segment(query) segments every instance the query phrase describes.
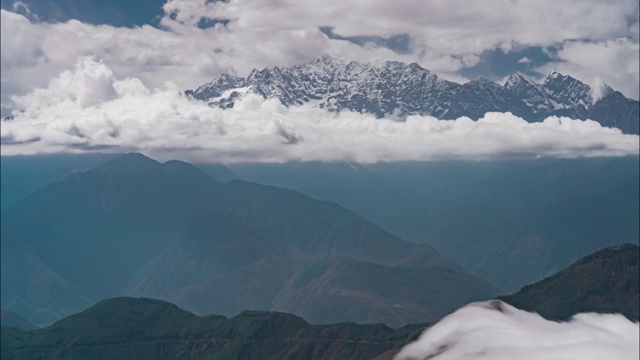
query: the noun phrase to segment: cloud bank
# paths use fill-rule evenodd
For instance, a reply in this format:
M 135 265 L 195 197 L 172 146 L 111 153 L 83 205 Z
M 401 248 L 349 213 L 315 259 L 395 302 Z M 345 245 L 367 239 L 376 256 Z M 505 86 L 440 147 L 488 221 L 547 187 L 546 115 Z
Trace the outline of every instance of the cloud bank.
M 248 96 L 231 109 L 224 110 L 212 107 L 183 95 L 175 85 L 168 83 L 159 88 L 149 88 L 137 77 L 118 78 L 106 64 L 93 57 L 82 57 L 73 70 L 65 71 L 50 81 L 47 86 L 13 99 L 19 107 L 12 120 L 4 121 L 1 128 L 2 155 L 99 151 L 105 152 L 140 151 L 161 159 L 178 158 L 189 161 L 214 162 L 356 161 L 363 162 L 453 159 L 481 159 L 505 157 L 565 157 L 637 155 L 639 151 L 639 136 L 623 134 L 617 129 L 605 128 L 596 122 L 551 117 L 540 123 L 529 123 L 509 113 L 490 113 L 475 123 L 472 119 L 440 120 L 427 116 L 410 116 L 403 120 L 377 119 L 373 115 L 350 112 L 332 113 L 308 106 L 286 108 L 274 99 L 266 100 L 257 96 Z
M 545 320 L 537 314 L 525 312 L 499 301 L 470 304 L 446 317 L 423 333 L 417 341 L 408 345 L 396 356 L 394 360 L 416 360 L 420 359 L 455 360 L 463 359 L 474 360 L 539 360 L 543 359 L 566 360 L 634 360 L 640 357 L 639 323 L 630 321 L 621 315 L 584 313 L 574 316 L 570 321 L 561 323 Z
M 163 7 L 164 13 L 157 26 L 121 27 L 88 24 L 75 20 L 59 23 L 41 22 L 21 4 L 13 10 L 29 14 L 29 18 L 5 9 L 1 10 L 1 41 L 2 107 L 5 116 L 14 106 L 10 96 L 27 94 L 37 87 L 41 87 L 62 71 L 72 68 L 79 56 L 98 55 L 118 77 L 136 76 L 152 87 L 160 87 L 169 79 L 181 89 L 194 88 L 222 73 L 246 75 L 254 68 L 306 63 L 324 53 L 359 61 L 375 59 L 415 62 L 445 78 L 457 81 L 466 81 L 459 71 L 479 64 L 484 53 L 499 49 L 506 52 L 539 46 L 551 56 L 552 62 L 528 69 L 544 75 L 555 69 L 591 84 L 596 76 L 627 96 L 639 98 L 638 3 L 634 0 L 481 1 L 453 0 L 416 1 L 356 0 L 301 1 L 257 0 L 206 1 L 202 0 L 168 0 Z M 402 38 L 402 51 L 397 51 L 385 40 Z M 213 25 L 205 28 L 199 26 L 203 21 Z M 331 29 L 331 37 L 320 29 Z

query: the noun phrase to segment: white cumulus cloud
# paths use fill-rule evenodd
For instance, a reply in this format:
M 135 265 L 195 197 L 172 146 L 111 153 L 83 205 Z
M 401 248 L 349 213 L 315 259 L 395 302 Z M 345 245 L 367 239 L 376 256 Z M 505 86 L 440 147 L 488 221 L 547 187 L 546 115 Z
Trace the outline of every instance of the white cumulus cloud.
M 605 83 L 629 97 L 638 99 L 640 86 L 640 46 L 637 41 L 626 38 L 599 42 L 568 42 L 561 47 L 557 53 L 558 61 L 548 63 L 536 69 L 542 73 L 547 73 L 554 71 L 574 76 L 586 83 Z M 593 69 L 601 69 L 599 73 Z
M 159 26 L 123 27 L 88 24 L 75 20 L 59 23 L 38 22 L 37 14 L 30 15 L 31 23 L 24 15 L 1 9 L 1 71 L 2 109 L 4 115 L 16 105 L 11 102 L 11 95 L 23 95 L 46 84 L 61 71 L 71 68 L 79 56 L 97 55 L 120 77 L 138 77 L 151 87 L 160 87 L 166 81 L 172 81 L 182 90 L 194 88 L 223 73 L 246 75 L 254 68 L 305 63 L 325 52 L 359 62 L 373 59 L 415 62 L 445 78 L 466 81 L 459 71 L 478 64 L 484 52 L 499 49 L 506 51 L 534 46 L 562 49 L 552 68 L 540 67 L 539 71 L 560 70 L 589 83 L 596 76 L 628 96 L 638 98 L 638 4 L 636 0 L 568 0 L 546 1 L 514 0 L 437 0 L 433 1 L 411 0 L 370 0 L 285 1 L 279 0 L 232 0 L 227 2 L 198 0 L 167 0 Z M 338 36 L 378 36 L 386 39 L 402 34 L 408 39 L 407 49 L 399 54 L 383 46 L 372 45 L 360 46 L 348 41 L 332 38 L 319 30 L 328 26 Z M 229 21 L 204 29 L 196 26 L 203 18 Z M 17 4 L 15 10 L 26 10 Z
M 534 313 L 525 312 L 499 301 L 470 304 L 446 317 L 423 333 L 417 341 L 406 346 L 396 355 L 395 360 L 420 360 L 424 359 L 451 360 L 517 360 L 634 360 L 640 357 L 640 340 L 639 323 L 630 321 L 621 315 L 586 313 L 575 315 L 569 322 L 560 322 L 548 321 Z
M 617 129 L 605 128 L 596 122 L 551 117 L 539 123 L 529 123 L 509 113 L 490 113 L 476 122 L 464 117 L 454 120 L 440 120 L 427 116 L 409 116 L 405 120 L 377 119 L 372 115 L 346 111 L 334 113 L 308 106 L 285 108 L 278 100 L 249 95 L 229 110 L 214 108 L 183 95 L 176 86 L 168 82 L 157 88 L 148 87 L 142 80 L 134 77 L 120 78 L 103 62 L 93 57 L 82 57 L 72 70 L 64 71 L 43 87 L 23 96 L 14 96 L 14 102 L 20 106 L 12 120 L 1 123 L 2 155 L 56 152 L 112 151 L 141 151 L 159 158 L 175 158 L 203 162 L 234 162 L 337 161 L 344 160 L 364 162 L 451 159 L 481 159 L 501 157 L 565 157 L 637 155 L 639 151 L 639 136 L 623 134 Z

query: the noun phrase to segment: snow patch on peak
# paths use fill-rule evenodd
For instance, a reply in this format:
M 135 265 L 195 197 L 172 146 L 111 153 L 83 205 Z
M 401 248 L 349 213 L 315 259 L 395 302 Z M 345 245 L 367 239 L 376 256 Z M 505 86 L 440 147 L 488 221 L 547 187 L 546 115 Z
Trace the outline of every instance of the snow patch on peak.
M 525 84 L 528 82 L 519 74 L 513 74 L 508 77 L 504 83 L 504 86 L 508 88 L 513 88 L 523 85 L 521 84 Z
M 556 71 L 552 71 L 547 77 L 547 80 L 551 79 L 555 79 L 559 77 L 564 77 L 564 75 Z
M 526 75 L 520 72 L 515 72 L 515 73 L 509 76 L 505 84 L 505 86 L 521 84 L 535 84 L 535 82 L 530 78 Z
M 222 75 L 197 89 L 186 94 L 220 108 L 232 108 L 245 94 L 255 94 L 265 98 L 275 98 L 285 106 L 307 105 L 335 112 L 346 110 L 374 114 L 378 117 L 402 117 L 410 115 L 428 115 L 443 119 L 453 119 L 463 116 L 478 120 L 488 112 L 509 112 L 533 122 L 538 121 L 552 115 L 581 119 L 590 118 L 597 102 L 613 90 L 601 84 L 596 84 L 592 87 L 572 77 L 553 71 L 544 80 L 542 84 L 523 73 L 515 73 L 499 83 L 485 78 L 481 78 L 462 84 L 443 79 L 414 63 L 408 64 L 397 61 L 372 60 L 367 62 L 357 62 L 325 53 L 308 63 L 292 66 L 278 66 L 262 69 L 254 69 L 247 78 L 230 75 Z M 637 112 L 633 107 L 633 100 L 616 99 L 599 108 L 621 113 L 611 116 L 598 109 L 600 115 L 608 124 L 614 122 L 613 118 L 624 117 L 626 131 L 637 132 Z

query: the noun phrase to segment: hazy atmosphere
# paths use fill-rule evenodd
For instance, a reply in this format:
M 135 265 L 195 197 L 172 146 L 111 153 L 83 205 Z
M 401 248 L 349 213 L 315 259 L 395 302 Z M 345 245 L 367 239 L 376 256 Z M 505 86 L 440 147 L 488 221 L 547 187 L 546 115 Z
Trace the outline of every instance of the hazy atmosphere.
M 397 1 L 191 0 L 0 0 L 1 48 L 0 70 L 1 354 L 2 359 L 210 359 L 483 360 L 534 359 L 539 360 L 638 359 L 640 303 L 640 7 L 637 0 L 401 0 Z

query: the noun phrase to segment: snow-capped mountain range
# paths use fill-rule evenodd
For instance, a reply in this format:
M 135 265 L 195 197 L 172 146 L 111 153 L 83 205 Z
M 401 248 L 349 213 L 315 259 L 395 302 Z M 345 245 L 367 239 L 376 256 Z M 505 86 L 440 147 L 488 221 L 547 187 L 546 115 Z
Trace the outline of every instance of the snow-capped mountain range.
M 308 103 L 333 111 L 349 110 L 371 113 L 379 117 L 420 114 L 434 116 L 441 119 L 453 119 L 464 116 L 477 120 L 488 112 L 510 112 L 529 121 L 538 121 L 552 115 L 565 116 L 577 119 L 593 119 L 608 127 L 616 127 L 627 133 L 639 134 L 640 103 L 605 85 L 603 89 L 597 89 L 598 97 L 590 86 L 572 77 L 553 72 L 540 85 L 519 72 L 510 76 L 504 86 L 490 80 L 481 78 L 464 84 L 460 84 L 443 79 L 414 63 L 408 64 L 394 61 L 361 63 L 323 55 L 309 63 L 290 67 L 278 66 L 260 70 L 254 69 L 247 78 L 224 74 L 194 90 L 188 90 L 186 94 L 215 106 L 226 108 L 233 107 L 234 101 L 248 93 L 255 93 L 267 98 L 277 98 L 286 106 L 294 106 Z

